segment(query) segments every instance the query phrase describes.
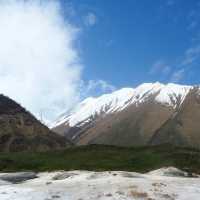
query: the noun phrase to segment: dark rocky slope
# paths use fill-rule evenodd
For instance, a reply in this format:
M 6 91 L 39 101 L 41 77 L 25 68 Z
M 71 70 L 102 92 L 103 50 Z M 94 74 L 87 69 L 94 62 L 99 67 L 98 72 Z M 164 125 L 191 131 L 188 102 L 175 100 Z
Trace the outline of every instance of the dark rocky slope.
M 57 149 L 64 148 L 68 143 L 62 136 L 58 135 L 51 131 L 44 125 L 37 120 L 32 114 L 27 111 L 16 102 L 3 95 L 0 95 L 0 151 L 3 152 L 29 151 L 44 151 Z

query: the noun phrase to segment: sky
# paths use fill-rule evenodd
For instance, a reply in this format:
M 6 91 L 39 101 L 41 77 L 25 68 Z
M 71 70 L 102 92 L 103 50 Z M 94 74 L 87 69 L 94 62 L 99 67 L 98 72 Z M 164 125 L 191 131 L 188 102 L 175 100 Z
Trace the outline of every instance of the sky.
M 60 114 L 71 109 L 80 101 L 89 96 L 96 96 L 116 90 L 123 87 L 135 87 L 141 83 L 158 81 L 164 83 L 170 82 L 190 85 L 199 84 L 200 65 L 200 0 L 156 0 L 152 1 L 146 0 L 54 0 L 0 0 L 0 92 L 12 98 L 29 110 L 39 118 L 43 117 L 46 122 L 54 119 Z
M 186 84 L 199 84 L 200 38 L 200 0 L 156 0 L 152 1 L 146 0 L 128 0 L 124 1 L 118 0 L 72 0 L 70 5 L 74 8 L 74 17 L 72 21 L 79 26 L 83 26 L 81 18 L 90 16 L 93 19 L 91 23 L 88 27 L 83 27 L 84 31 L 80 41 L 81 51 L 81 56 L 86 67 L 83 75 L 84 79 L 88 80 L 92 79 L 96 80 L 101 79 L 106 81 L 116 87 L 129 87 L 137 85 L 143 82 L 153 82 L 158 81 L 166 83 L 171 82 Z

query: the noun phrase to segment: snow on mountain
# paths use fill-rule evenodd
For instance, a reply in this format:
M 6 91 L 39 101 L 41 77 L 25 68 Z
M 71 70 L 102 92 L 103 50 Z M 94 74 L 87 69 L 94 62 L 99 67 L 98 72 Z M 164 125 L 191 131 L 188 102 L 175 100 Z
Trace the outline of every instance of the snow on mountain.
M 134 89 L 130 88 L 123 88 L 123 89 L 116 91 L 111 94 L 106 94 L 101 96 L 97 98 L 90 97 L 86 99 L 77 105 L 73 111 L 68 115 L 63 115 L 54 123 L 52 127 L 55 127 L 66 122 L 72 127 L 83 121 L 86 122 L 90 120 L 90 118 L 102 113 L 109 113 L 117 111 L 122 110 L 128 102 L 132 97 L 134 92 Z
M 166 85 L 165 85 L 160 92 L 156 97 L 155 100 L 158 102 L 165 104 L 167 104 L 174 107 L 181 105 L 187 95 L 189 91 L 192 87 L 193 86 L 187 86 L 175 84 L 170 83 Z
M 68 125 L 71 127 L 76 126 L 80 126 L 90 121 L 97 116 L 101 114 L 105 114 L 117 112 L 122 110 L 131 104 L 135 104 L 136 106 L 146 101 L 151 95 L 155 95 L 155 100 L 159 103 L 163 104 L 167 106 L 171 106 L 174 108 L 181 105 L 188 93 L 192 86 L 188 86 L 175 84 L 170 83 L 165 85 L 158 82 L 154 83 L 146 83 L 142 84 L 135 88 L 124 88 L 116 91 L 110 94 L 105 94 L 101 96 L 96 98 L 90 97 L 81 102 L 68 114 L 64 114 L 57 120 L 52 124 L 51 128 L 64 124 Z

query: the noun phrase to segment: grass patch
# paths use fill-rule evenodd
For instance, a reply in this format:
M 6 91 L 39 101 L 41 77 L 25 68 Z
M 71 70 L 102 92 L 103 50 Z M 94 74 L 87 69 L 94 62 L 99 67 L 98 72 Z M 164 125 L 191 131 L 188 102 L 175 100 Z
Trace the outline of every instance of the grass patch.
M 200 151 L 194 149 L 188 148 L 181 148 L 169 146 L 167 145 L 151 147 L 120 147 L 97 145 L 91 145 L 87 146 L 73 147 L 62 151 L 56 151 L 41 153 L 32 153 L 28 152 L 16 153 L 0 153 L 0 171 L 25 171 L 29 170 L 38 171 L 70 170 L 92 170 L 96 171 L 119 170 L 126 171 L 145 172 L 163 167 L 170 166 L 174 166 L 186 171 L 200 173 Z

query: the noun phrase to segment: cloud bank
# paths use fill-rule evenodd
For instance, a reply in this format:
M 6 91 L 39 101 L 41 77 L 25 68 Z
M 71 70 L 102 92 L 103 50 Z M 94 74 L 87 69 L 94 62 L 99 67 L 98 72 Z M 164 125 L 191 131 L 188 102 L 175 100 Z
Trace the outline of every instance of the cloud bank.
M 61 112 L 73 106 L 79 98 L 78 88 L 80 83 L 81 71 L 82 67 L 80 61 L 75 45 L 78 33 L 78 30 L 69 23 L 63 20 L 60 10 L 61 9 L 57 1 L 42 1 L 36 0 L 32 1 L 14 0 L 1 0 L 0 3 L 0 92 L 16 100 L 32 112 L 38 117 L 42 113 L 47 120 L 52 120 Z

